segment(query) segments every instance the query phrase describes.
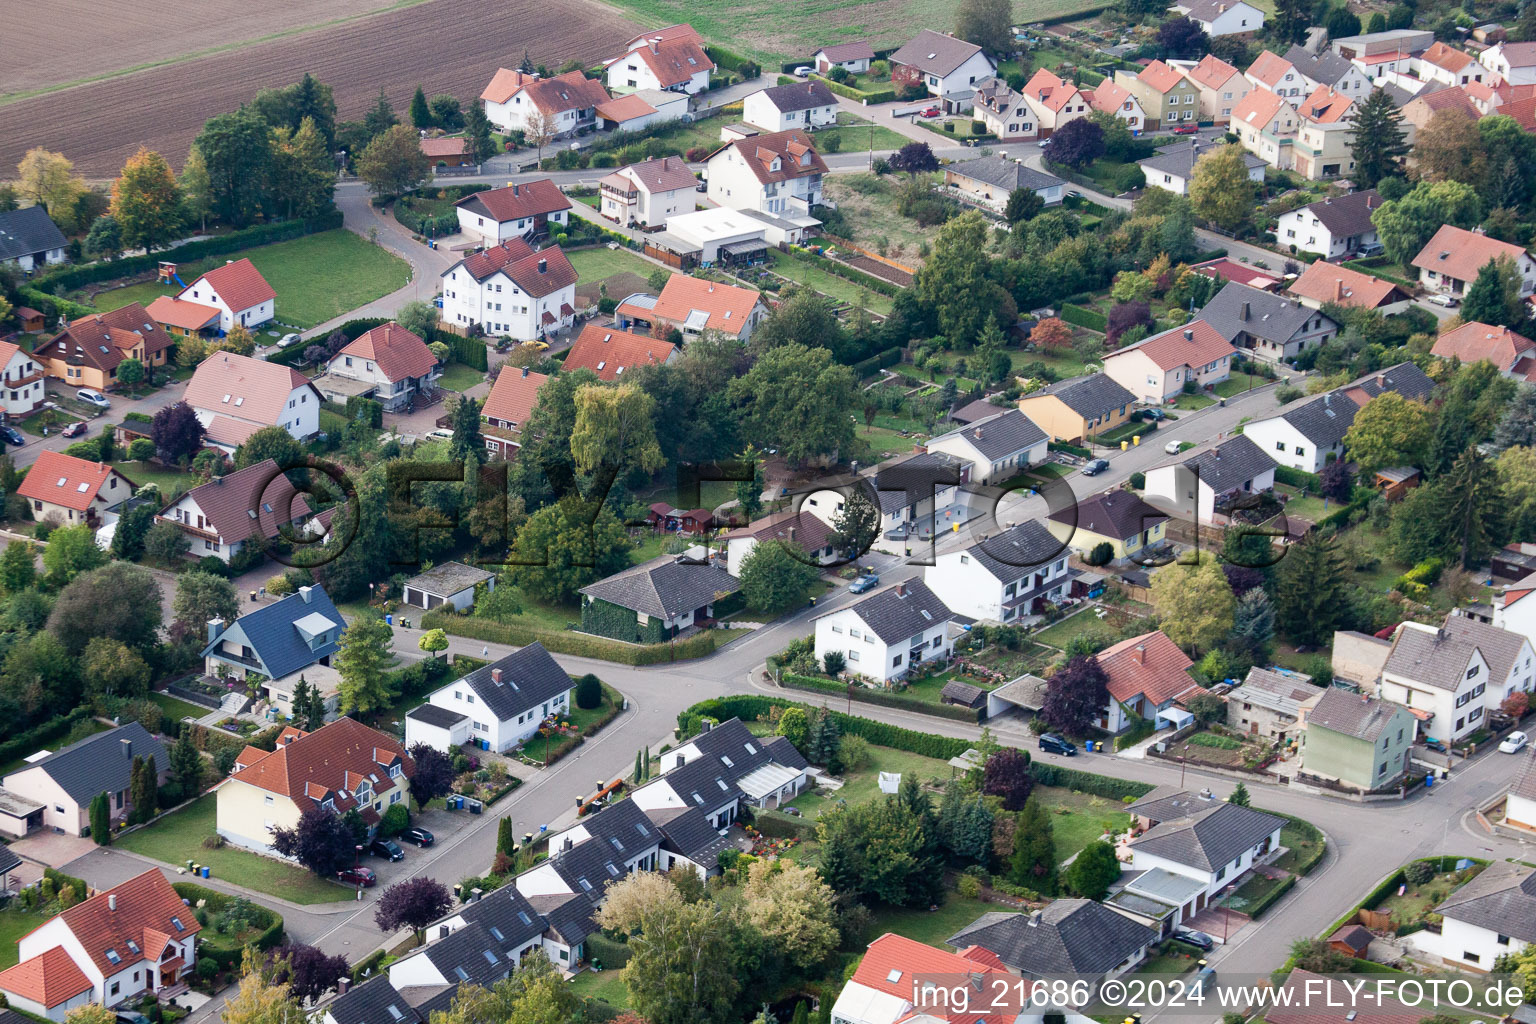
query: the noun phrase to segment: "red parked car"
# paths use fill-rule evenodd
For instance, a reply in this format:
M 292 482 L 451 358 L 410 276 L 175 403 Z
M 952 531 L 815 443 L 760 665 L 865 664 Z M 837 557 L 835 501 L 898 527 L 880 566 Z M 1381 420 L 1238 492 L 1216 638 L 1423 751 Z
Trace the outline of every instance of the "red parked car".
M 88 432 L 88 424 L 84 421 L 75 421 L 64 428 L 62 432 L 62 436 L 70 438 L 83 435 Z
M 1199 130 L 1198 125 L 1190 124 L 1181 124 L 1172 130 L 1174 134 L 1185 135 L 1197 134 Z
M 935 106 L 932 106 L 921 111 L 919 116 L 926 118 L 933 118 L 941 116 L 941 111 L 939 107 Z
M 372 887 L 376 885 L 377 877 L 374 871 L 369 867 L 359 867 L 344 869 L 338 873 L 338 880 L 347 885 L 366 887 Z

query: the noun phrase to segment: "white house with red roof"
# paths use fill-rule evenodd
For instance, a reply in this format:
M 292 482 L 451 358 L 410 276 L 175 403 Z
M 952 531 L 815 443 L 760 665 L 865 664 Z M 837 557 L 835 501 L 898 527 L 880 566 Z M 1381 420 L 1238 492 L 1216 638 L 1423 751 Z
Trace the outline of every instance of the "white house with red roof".
M 1198 62 L 1176 61 L 1168 62 L 1198 89 L 1200 118 L 1221 125 L 1230 122 L 1233 110 L 1254 86 L 1237 68 L 1215 56 L 1208 54 Z
M 507 366 L 497 375 L 480 411 L 485 425 L 482 430 L 487 449 L 494 456 L 505 459 L 514 457 L 520 445 L 516 438 L 537 405 L 539 389 L 550 379 L 547 375 L 533 372 L 527 367 L 518 368 Z
M 1088 98 L 1074 86 L 1042 68 L 1036 71 L 1022 89 L 1022 98 L 1034 114 L 1039 126 L 1039 134 L 1046 136 L 1073 120 L 1087 116 L 1091 109 Z
M 177 299 L 219 309 L 219 331 L 226 332 L 237 324 L 252 329 L 271 321 L 275 314 L 275 292 L 248 257 L 231 261 L 200 276 L 178 294 Z
M 350 395 L 366 395 L 380 402 L 386 411 L 396 411 L 411 401 L 418 391 L 430 389 L 441 372 L 438 361 L 421 337 L 391 321 L 369 330 L 343 348 L 327 362 L 325 375 L 316 379 L 316 385 L 328 399 L 344 401 Z M 327 387 L 326 378 L 335 378 L 352 383 L 352 387 L 343 386 L 333 393 Z
M 533 241 L 567 224 L 571 202 L 551 180 L 546 178 L 523 182 L 466 196 L 455 203 L 461 232 L 481 240 L 487 247 L 520 238 Z
M 703 40 L 690 25 L 677 24 L 630 39 L 624 54 L 606 63 L 607 87 L 615 93 L 625 93 L 648 89 L 672 91 L 694 95 L 707 90 L 715 64 L 705 51 Z
M 1088 101 L 1092 109 L 1112 114 L 1129 128 L 1137 132 L 1146 125 L 1146 113 L 1139 100 L 1127 89 L 1106 78 L 1092 89 L 1083 90 L 1082 94 Z
M 1270 50 L 1262 50 L 1244 74 L 1253 86 L 1266 89 L 1283 98 L 1298 98 L 1313 87 L 1304 74 L 1296 68 L 1292 61 Z
M 594 124 L 597 107 L 610 98 L 600 81 L 587 78 L 581 70 L 575 70 L 551 77 L 543 77 L 539 73 L 499 68 L 481 96 L 487 119 L 503 133 L 526 130 L 529 116 L 536 112 L 544 116 L 555 137 L 567 136 Z
M 1444 360 L 1454 358 L 1465 364 L 1486 361 L 1492 363 L 1501 374 L 1518 379 L 1525 379 L 1525 367 L 1530 367 L 1529 360 L 1536 355 L 1536 343 L 1506 327 L 1472 321 L 1438 335 L 1430 353 Z M 1523 362 L 1526 366 L 1516 370 Z
M 820 73 L 825 74 L 831 71 L 833 67 L 841 67 L 853 74 L 868 72 L 871 63 L 875 58 L 874 50 L 869 42 L 861 40 L 823 47 L 813 55 L 813 65 Z
M 192 972 L 197 959 L 196 936 L 201 926 L 157 866 L 63 911 L 17 940 L 19 964 L 0 973 L 0 988 L 12 1007 L 59 1022 L 72 1010 L 91 1002 L 113 1007 L 138 996 L 173 988 Z
M 1270 166 L 1282 170 L 1289 169 L 1293 162 L 1293 149 L 1299 121 L 1295 104 L 1300 101 L 1283 97 L 1263 86 L 1256 86 L 1234 107 L 1229 128 L 1238 135 L 1241 146 Z
M 205 429 L 207 443 L 231 453 L 252 434 L 267 426 L 281 426 L 297 440 L 306 440 L 319 431 L 319 412 L 323 399 L 313 383 L 292 367 L 219 350 L 199 364 L 186 388 L 184 400 L 191 406 Z
M 38 521 L 55 518 L 68 525 L 84 522 L 94 524 L 112 507 L 133 495 L 136 485 L 119 471 L 108 465 L 79 458 L 59 452 L 43 450 L 28 470 L 16 492 L 29 503 L 34 519 Z
M 1181 0 L 1168 8 L 1171 13 L 1188 17 L 1202 28 L 1210 38 L 1225 36 L 1250 37 L 1264 25 L 1264 15 L 1261 10 L 1241 0 Z
M 272 831 L 295 826 L 304 811 L 318 806 L 341 815 L 355 808 L 372 830 L 388 807 L 406 800 L 415 763 L 398 739 L 344 716 L 312 733 L 290 728 L 284 731 L 274 752 L 248 746 L 238 758 L 230 777 L 217 787 L 217 832 L 228 842 L 260 853 L 271 854 Z
M 40 408 L 45 400 L 44 368 L 27 352 L 12 342 L 0 342 L 0 422 L 8 422 L 10 417 L 22 418 Z
M 1111 700 L 1096 724 L 1111 733 L 1118 733 L 1131 725 L 1131 714 L 1156 721 L 1159 715 L 1205 691 L 1189 673 L 1194 663 L 1173 641 L 1159 630 L 1122 641 L 1101 652 L 1096 658 L 1107 677 L 1107 686 Z M 1174 724 L 1165 720 L 1161 725 Z
M 1514 86 L 1536 84 L 1536 42 L 1502 42 L 1486 48 L 1478 57 L 1480 63 L 1508 83 Z
M 1520 278 L 1519 295 L 1527 298 L 1536 288 L 1536 262 L 1523 247 L 1489 237 L 1480 228 L 1468 230 L 1449 225 L 1442 225 L 1411 262 L 1419 271 L 1419 282 L 1426 290 L 1456 297 L 1462 296 L 1476 278 L 1479 271 L 1491 261 L 1507 258 L 1513 263 Z
M 1193 382 L 1197 388 L 1215 384 L 1229 377 L 1233 346 L 1204 320 L 1197 319 L 1181 327 L 1174 328 L 1112 352 L 1104 357 L 1104 372 L 1136 396 L 1139 402 L 1160 405 L 1177 398 L 1187 383 Z
M 285 527 L 292 528 L 312 515 L 309 505 L 272 459 L 267 459 L 225 476 L 218 476 L 190 490 L 162 509 L 155 518 L 176 525 L 190 540 L 189 555 L 194 558 L 215 557 L 228 562 L 258 537 L 270 540 L 280 537 Z
M 442 274 L 443 321 L 467 327 L 478 327 L 487 335 L 509 337 L 518 341 L 535 340 L 571 327 L 575 311 L 577 272 L 558 245 L 535 251 L 523 238 L 513 237 L 501 244 L 464 258 Z
M 697 181 L 684 159 L 675 156 L 668 156 L 624 166 L 599 179 L 600 214 L 622 225 L 663 226 L 670 217 L 694 211 Z
M 958 952 L 943 951 L 896 933 L 887 933 L 872 942 L 832 1008 L 832 1024 L 896 1024 L 900 1022 L 944 1024 L 1010 1024 L 1040 1016 L 1038 1007 L 1017 1013 L 1024 990 L 995 953 L 981 946 L 970 946 Z M 953 999 L 955 987 L 970 990 L 976 1002 L 972 1007 Z M 994 1012 L 982 1012 L 977 1007 L 992 1010 L 998 997 L 1004 1003 L 1012 996 L 1013 1006 Z
M 827 167 L 813 144 L 810 134 L 801 130 L 791 130 L 732 140 L 711 153 L 705 161 L 709 198 L 719 205 L 739 210 L 749 210 L 780 217 L 809 216 L 813 207 L 823 202 L 822 184 Z
M 639 294 L 626 297 L 614 311 L 619 327 L 627 329 L 635 323 L 648 330 L 658 323 L 664 323 L 679 330 L 687 341 L 707 330 L 717 330 L 746 342 L 769 312 L 760 292 L 675 273 L 668 279 L 659 296 Z

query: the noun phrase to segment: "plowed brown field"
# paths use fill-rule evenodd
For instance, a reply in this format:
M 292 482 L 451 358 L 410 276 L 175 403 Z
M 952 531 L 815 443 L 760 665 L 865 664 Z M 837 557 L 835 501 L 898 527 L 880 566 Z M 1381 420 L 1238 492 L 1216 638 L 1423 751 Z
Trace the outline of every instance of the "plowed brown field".
M 479 95 L 498 65 L 519 61 L 525 50 L 538 62 L 555 67 L 574 57 L 588 63 L 612 54 L 641 29 L 596 0 L 433 0 L 427 3 L 227 52 L 0 105 L 0 176 L 8 174 L 28 148 L 39 145 L 65 153 L 88 178 L 111 178 L 141 143 L 162 152 L 178 167 L 206 118 L 238 107 L 260 88 L 294 82 L 307 71 L 333 86 L 341 120 L 360 117 L 382 88 L 402 115 L 418 82 L 429 95 L 449 91 L 467 102 Z M 70 53 L 75 68 L 88 66 L 89 54 Z

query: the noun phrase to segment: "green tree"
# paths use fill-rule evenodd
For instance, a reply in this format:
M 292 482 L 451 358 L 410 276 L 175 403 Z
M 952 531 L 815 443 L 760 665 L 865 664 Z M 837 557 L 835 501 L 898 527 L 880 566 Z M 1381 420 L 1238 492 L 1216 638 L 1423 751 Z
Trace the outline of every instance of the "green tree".
M 434 335 L 438 321 L 438 311 L 432 303 L 421 300 L 413 300 L 403 304 L 397 311 L 394 322 L 422 339 L 431 339 Z
M 799 749 L 805 748 L 809 727 L 809 721 L 806 709 L 799 707 L 784 708 L 776 727 L 776 734 L 789 740 L 792 745 Z
M 1293 643 L 1317 646 L 1328 642 L 1341 623 L 1346 610 L 1347 572 L 1334 537 L 1314 531 L 1292 546 L 1280 564 L 1277 576 L 1275 604 L 1276 621 L 1280 629 Z
M 1257 184 L 1250 179 L 1245 159 L 1247 153 L 1238 145 L 1234 143 L 1218 147 L 1201 156 L 1195 165 L 1189 188 L 1191 207 L 1195 215 L 1227 231 L 1236 232 L 1249 222 L 1257 205 Z
M 452 94 L 443 93 L 432 96 L 429 105 L 434 123 L 445 131 L 450 133 L 462 131 L 465 126 L 465 119 L 459 99 Z
M 914 278 L 914 290 L 919 300 L 937 311 L 939 329 L 953 345 L 969 348 L 990 316 L 1002 323 L 1013 323 L 1017 315 L 1017 308 L 1008 292 L 992 277 L 995 267 L 988 248 L 992 229 L 979 211 L 972 210 L 952 219 L 941 228 L 931 254 Z
M 151 674 L 150 667 L 138 653 L 116 639 L 104 636 L 92 637 L 86 644 L 80 660 L 88 694 L 135 699 L 144 697 L 148 692 Z
M 107 846 L 111 844 L 111 823 L 109 798 L 107 792 L 101 792 L 89 803 L 88 814 L 92 837 L 98 846 Z
M 243 469 L 263 462 L 269 459 L 274 461 L 279 469 L 285 470 L 305 465 L 305 452 L 303 446 L 282 426 L 262 427 L 250 435 L 235 451 L 234 462 L 236 469 Z
M 183 213 L 181 190 L 169 165 L 161 154 L 141 146 L 137 153 L 126 162 L 120 175 L 112 184 L 110 212 L 120 227 L 122 240 L 126 248 L 143 248 L 150 252 L 166 246 L 176 239 L 181 228 Z
M 581 588 L 625 568 L 629 563 L 630 540 L 618 520 L 606 507 L 599 508 L 594 518 L 591 504 L 576 496 L 568 496 L 532 514 L 518 533 L 514 550 L 514 563 L 508 571 L 514 582 L 535 599 L 561 604 L 573 604 Z
M 797 343 L 810 348 L 825 348 L 831 350 L 836 358 L 850 355 L 848 335 L 838 318 L 831 301 L 808 289 L 795 289 L 753 333 L 750 348 L 754 353 L 760 353 L 784 344 Z
M 212 184 L 207 165 L 201 150 L 194 143 L 184 163 L 179 183 L 182 194 L 183 211 L 189 222 L 196 220 L 200 232 L 206 230 L 208 216 L 212 210 Z
M 954 857 L 960 860 L 985 865 L 989 863 L 992 855 L 992 837 L 995 816 L 982 794 L 968 791 L 956 780 L 952 780 L 945 788 L 938 812 L 938 834 L 941 845 Z M 845 760 L 844 769 L 851 770 Z M 844 743 L 851 737 L 844 737 Z
M 1031 796 L 1018 815 L 1008 873 L 1014 884 L 1025 886 L 1048 896 L 1056 891 L 1057 862 L 1052 821 L 1038 797 Z
M 465 133 L 468 141 L 466 147 L 471 160 L 478 165 L 483 163 L 496 153 L 495 144 L 491 136 L 491 127 L 479 100 L 473 100 L 465 116 Z
M 1095 840 L 1088 843 L 1077 855 L 1067 869 L 1065 881 L 1069 889 L 1078 896 L 1094 900 L 1101 900 L 1113 882 L 1120 878 L 1121 868 L 1112 845 L 1101 840 Z
M 905 907 L 927 907 L 937 899 L 942 885 L 942 851 L 938 842 L 937 815 L 897 794 L 856 804 L 835 806 L 823 812 L 817 824 L 817 837 L 822 849 L 820 871 L 825 882 L 837 893 Z
M 1044 201 L 1032 188 L 1020 187 L 1010 191 L 1005 207 L 1004 217 L 1011 226 L 1030 220 L 1044 209 Z
M 37 579 L 36 561 L 37 547 L 26 540 L 15 540 L 8 543 L 0 552 L 0 588 L 7 594 L 13 595 L 34 586 Z
M 129 357 L 122 360 L 117 367 L 117 378 L 120 383 L 128 387 L 132 388 L 144 382 L 146 375 L 146 370 L 142 361 L 134 357 Z M 111 436 L 107 433 L 106 438 Z
M 1461 315 L 1464 321 L 1473 321 L 1500 326 L 1518 327 L 1526 317 L 1525 305 L 1520 296 L 1522 282 L 1520 274 L 1512 259 L 1502 255 L 1497 260 L 1491 259 L 1480 269 L 1474 281 L 1465 294 Z
M 1367 98 L 1356 105 L 1354 113 L 1354 132 L 1352 154 L 1356 167 L 1353 176 L 1360 188 L 1374 188 L 1383 178 L 1402 174 L 1403 159 L 1408 152 L 1401 111 L 1384 89 L 1375 88 Z
M 109 261 L 117 258 L 125 248 L 120 224 L 110 213 L 95 219 L 83 243 L 84 252 L 91 257 Z
M 1240 781 L 1234 789 L 1227 802 L 1242 807 L 1251 807 L 1251 800 L 1249 792 L 1244 783 Z
M 1236 601 L 1225 574 L 1216 560 L 1206 553 L 1198 566 L 1179 565 L 1168 567 L 1153 576 L 1152 601 L 1160 617 L 1162 628 L 1169 638 L 1192 652 L 1204 651 L 1216 645 L 1232 629 Z
M 743 431 L 769 445 L 776 446 L 784 457 L 798 464 L 819 456 L 832 456 L 851 447 L 855 429 L 847 410 L 855 405 L 856 381 L 850 368 L 835 364 L 827 349 L 810 349 L 798 344 L 786 344 L 763 354 L 746 374 L 731 381 L 726 390 L 731 404 L 737 411 Z
M 1408 265 L 1442 224 L 1469 229 L 1482 221 L 1482 205 L 1476 190 L 1465 183 L 1451 181 L 1431 183 L 1426 181 L 1418 184 L 1401 198 L 1385 201 L 1370 215 L 1386 255 L 1394 263 Z
M 820 571 L 799 548 L 781 540 L 765 540 L 754 545 L 740 567 L 741 591 L 750 607 L 775 616 L 804 605 L 820 577 Z
M 749 466 L 751 478 L 737 481 L 735 485 L 735 496 L 742 513 L 748 521 L 754 519 L 761 510 L 763 505 L 762 497 L 766 486 L 766 481 L 759 452 L 756 448 L 750 447 L 741 455 L 741 460 Z M 1535 395 L 1536 389 L 1531 389 Z
M 639 933 L 629 938 L 630 958 L 622 973 L 631 1006 L 650 1024 L 682 1024 L 727 1020 L 736 1013 L 735 1000 L 741 984 L 737 980 L 735 958 L 729 952 L 735 945 L 732 915 L 712 899 L 686 904 L 680 899 L 658 904 L 641 918 Z M 552 1024 L 572 1018 L 562 1017 Z
M 822 962 L 838 945 L 836 894 L 823 881 L 813 867 L 784 859 L 758 861 L 749 867 L 747 882 L 742 891 L 742 908 L 749 923 L 795 971 L 809 971 Z
M 135 756 L 130 775 L 130 799 L 132 807 L 128 817 L 129 824 L 140 824 L 148 821 L 156 814 L 158 799 L 158 778 L 155 760 L 152 756 L 148 758 Z
M 577 707 L 586 710 L 596 709 L 602 702 L 603 696 L 600 678 L 591 673 L 586 673 L 577 680 L 574 697 Z
M 431 164 L 421 149 L 417 132 L 405 126 L 397 125 L 377 136 L 368 144 L 356 161 L 356 169 L 359 177 L 365 181 L 376 196 L 399 196 L 412 190 L 431 179 Z
M 366 713 L 388 705 L 393 696 L 385 670 L 392 658 L 389 645 L 394 631 L 381 617 L 365 615 L 359 617 L 342 633 L 335 661 L 339 677 L 338 687 L 339 709 L 342 714 Z
M 232 583 L 223 577 L 200 569 L 179 574 L 172 604 L 173 620 L 185 634 L 202 637 L 208 621 L 220 618 L 226 625 L 232 624 L 239 614 L 238 595 Z
M 1015 50 L 1013 39 L 1013 15 L 1009 0 L 961 0 L 956 11 L 956 36 L 981 47 L 993 56 L 1006 56 Z
M 1415 170 L 1421 181 L 1434 182 L 1457 181 L 1479 189 L 1487 182 L 1489 168 L 1486 150 L 1473 115 L 1457 107 L 1449 107 L 1436 111 L 1416 134 L 1413 147 Z
M 409 114 L 412 126 L 418 129 L 429 129 L 435 126 L 435 122 L 422 86 L 419 83 L 410 101 Z
M 85 523 L 54 530 L 48 537 L 48 543 L 43 552 L 43 562 L 47 575 L 47 585 L 59 590 L 81 574 L 106 564 L 107 556 L 95 543 L 94 529 Z
M 190 549 L 190 542 L 185 534 L 173 523 L 161 521 L 154 523 L 146 533 L 144 540 L 144 552 L 146 557 L 163 566 L 175 567 Z
M 304 218 L 315 217 L 333 208 L 336 171 L 334 158 L 326 145 L 323 134 L 312 118 L 306 117 L 291 135 L 285 127 L 274 134 L 274 150 L 281 159 L 274 161 L 280 166 L 280 173 L 274 175 L 274 199 L 286 215 Z
M 270 127 L 254 110 L 243 108 L 234 112 L 216 115 L 205 124 L 194 143 L 204 162 L 209 181 L 210 208 L 219 219 L 235 227 L 243 227 L 251 223 L 268 203 L 266 191 L 272 159 Z
M 496 849 L 498 853 L 508 857 L 513 856 L 516 845 L 514 837 L 511 817 L 502 815 L 498 822 Z
M 398 119 L 382 87 L 374 105 L 365 116 L 364 123 L 368 137 L 372 139 L 398 125 Z
M 136 651 L 147 652 L 157 646 L 162 618 L 161 593 L 152 572 L 130 563 L 112 562 L 79 575 L 62 589 L 49 616 L 47 628 L 71 651 L 83 650 L 92 637 L 103 637 L 115 639 Z
M 1385 392 L 1357 412 L 1344 440 L 1349 455 L 1358 465 L 1362 473 L 1395 466 L 1421 466 L 1428 455 L 1434 428 L 1433 413 L 1424 403 L 1410 400 L 1395 392 Z
M 169 765 L 168 780 L 175 788 L 181 799 L 191 799 L 201 792 L 202 781 L 205 775 L 205 763 L 192 738 L 190 725 L 183 725 L 178 740 L 171 748 L 168 755 Z
M 851 558 L 857 557 L 867 551 L 878 538 L 880 525 L 880 511 L 861 488 L 855 487 L 845 500 L 841 511 L 834 517 L 832 530 L 828 537 L 828 544 Z
M 448 649 L 449 645 L 449 640 L 444 630 L 437 628 L 425 632 L 418 640 L 418 648 L 433 658 L 439 653 Z
M 1460 565 L 1469 570 L 1485 561 L 1489 554 L 1504 542 L 1504 499 L 1497 475 L 1480 448 L 1471 445 L 1458 458 L 1444 479 L 1444 520 L 1447 535 L 1458 546 Z
M 467 396 L 461 396 L 454 405 L 451 418 L 453 434 L 449 447 L 449 455 L 459 465 L 477 465 L 486 459 L 486 450 L 481 429 L 480 402 Z
M 571 450 L 577 472 L 590 475 L 605 467 L 623 473 L 638 469 L 647 474 L 655 472 L 665 461 L 656 438 L 654 422 L 655 402 L 649 394 L 633 383 L 616 385 L 590 385 L 579 388 L 575 395 L 576 415 L 571 437 Z

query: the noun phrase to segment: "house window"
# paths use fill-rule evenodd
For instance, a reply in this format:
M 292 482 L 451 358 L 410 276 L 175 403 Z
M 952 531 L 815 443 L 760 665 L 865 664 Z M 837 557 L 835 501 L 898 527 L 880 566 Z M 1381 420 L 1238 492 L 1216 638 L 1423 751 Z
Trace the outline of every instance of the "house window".
M 1470 963 L 1480 963 L 1480 956 L 1477 954 L 1470 951 L 1464 951 L 1463 956 L 1464 960 Z
M 1495 937 L 1498 945 L 1509 945 L 1509 935 L 1499 934 Z
M 893 657 L 892 666 L 895 667 L 900 667 L 903 660 L 903 655 L 898 654 Z
M 847 653 L 847 657 L 849 661 L 856 662 L 860 660 L 860 655 L 858 651 L 854 650 L 849 650 Z
M 269 794 L 264 794 L 264 804 L 270 806 L 274 804 L 274 799 L 273 795 Z

